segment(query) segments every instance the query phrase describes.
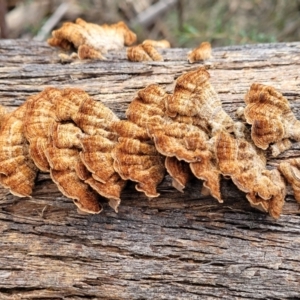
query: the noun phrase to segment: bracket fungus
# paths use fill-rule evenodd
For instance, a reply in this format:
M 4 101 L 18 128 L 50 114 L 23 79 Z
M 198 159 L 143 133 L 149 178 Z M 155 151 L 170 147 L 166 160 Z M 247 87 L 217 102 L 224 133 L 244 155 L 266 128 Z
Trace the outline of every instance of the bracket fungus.
M 220 172 L 217 165 L 213 145 L 214 141 L 213 137 L 219 130 L 223 130 L 235 131 L 236 126 L 228 114 L 223 110 L 221 102 L 217 94 L 209 82 L 209 73 L 203 68 L 198 68 L 197 70 L 188 72 L 182 75 L 177 79 L 173 94 L 166 99 L 166 114 L 164 117 L 156 116 L 151 118 L 148 124 L 148 129 L 152 137 L 159 152 L 168 157 L 175 157 L 179 160 L 183 160 L 189 164 L 192 172 L 198 178 L 204 181 L 204 187 L 208 188 L 212 196 L 216 198 L 219 202 L 223 202 L 220 192 Z
M 60 191 L 66 196 L 72 199 L 74 203 L 81 211 L 95 214 L 100 213 L 102 209 L 98 201 L 98 195 L 87 183 L 83 182 L 90 177 L 90 174 L 81 161 L 79 154 L 79 150 L 74 148 L 58 148 L 51 143 L 50 143 L 45 152 L 50 166 L 50 174 L 52 179 L 57 185 Z
M 6 114 L 5 109 L 0 106 L 0 183 L 15 195 L 23 197 L 30 196 L 38 170 L 49 172 L 51 177 L 63 194 L 72 199 L 77 207 L 82 211 L 95 214 L 100 212 L 102 208 L 98 201 L 101 195 L 109 200 L 109 205 L 117 211 L 121 200 L 120 195 L 128 180 L 136 181 L 136 190 L 144 192 L 149 198 L 160 196 L 157 187 L 167 171 L 173 179 L 173 184 L 181 193 L 188 182 L 193 176 L 204 181 L 203 186 L 218 202 L 223 202 L 220 190 L 220 176 L 229 177 L 240 190 L 246 193 L 246 197 L 252 206 L 267 212 L 274 218 L 278 218 L 282 210 L 286 193 L 286 187 L 281 173 L 292 186 L 296 200 L 300 203 L 300 159 L 290 159 L 281 163 L 277 169 L 267 170 L 265 151 L 271 145 L 273 156 L 277 155 L 292 144 L 290 139 L 300 141 L 299 121 L 294 117 L 287 100 L 273 88 L 259 84 L 253 84 L 245 97 L 246 107 L 243 112 L 246 122 L 252 125 L 250 136 L 243 123 L 233 121 L 223 108 L 218 95 L 209 81 L 210 75 L 203 67 L 181 75 L 177 80 L 172 94 L 168 94 L 160 85 L 152 84 L 139 91 L 137 96 L 130 104 L 126 112 L 127 120 L 121 120 L 107 107 L 102 103 L 93 99 L 81 89 L 71 88 L 64 89 L 48 88 L 41 92 L 28 98 L 26 102 L 12 113 Z M 77 20 L 76 26 L 82 27 L 79 31 L 68 29 L 65 38 L 61 37 L 60 41 L 66 48 L 73 40 L 66 40 L 68 34 L 73 34 L 86 42 L 81 30 L 88 30 L 91 36 L 99 29 Z M 141 45 L 149 47 L 168 46 L 165 41 L 147 41 Z
M 113 123 L 119 121 L 118 117 L 107 107 L 103 104 L 90 98 L 88 94 L 79 89 L 70 89 L 63 90 L 63 96 L 62 101 L 57 102 L 56 107 L 56 115 L 59 121 L 72 121 L 83 131 L 84 135 L 80 140 L 82 150 L 80 154 L 80 158 L 86 167 L 91 173 L 94 180 L 88 180 L 96 188 L 98 193 L 104 197 L 118 201 L 120 200 L 120 194 L 126 183 L 121 179 L 119 175 L 113 168 L 113 159 L 111 154 L 112 150 L 117 144 L 117 134 L 112 127 Z
M 164 115 L 164 99 L 166 95 L 165 91 L 157 85 L 150 85 L 139 92 L 137 97 L 130 104 L 126 112 L 127 120 L 114 123 L 114 127 L 120 136 L 117 145 L 112 151 L 112 155 L 114 159 L 114 167 L 124 180 L 131 180 L 137 182 L 136 189 L 143 192 L 150 198 L 159 196 L 156 189 L 158 184 L 163 180 L 165 172 L 164 162 L 164 158 L 156 149 L 146 129 L 146 125 L 149 119 L 153 115 Z
M 211 148 L 209 144 L 209 137 L 204 131 L 193 125 L 179 122 L 170 118 L 157 116 L 151 118 L 148 124 L 148 129 L 154 141 L 156 148 L 162 154 L 168 157 L 176 157 L 176 159 L 180 161 L 182 160 L 189 163 L 191 170 L 196 177 L 205 181 L 204 185 L 210 189 L 212 195 L 220 202 L 222 202 L 219 183 L 220 179 L 220 176 L 211 159 L 213 155 L 211 152 Z M 187 178 L 190 176 L 186 173 Z M 205 170 L 205 166 L 209 168 Z
M 222 107 L 222 104 L 217 93 L 209 81 L 210 75 L 204 67 L 201 67 L 193 71 L 188 72 L 178 77 L 173 95 L 169 100 L 167 104 L 167 114 L 172 117 L 182 116 L 192 117 L 199 121 L 200 127 L 204 130 L 209 130 L 211 137 L 216 132 L 224 129 L 231 132 L 234 130 L 234 123 L 230 116 L 226 113 Z
M 51 127 L 49 129 L 49 135 L 51 136 L 53 143 L 54 146 L 58 148 L 73 148 L 80 149 L 82 148 L 81 144 L 81 140 L 84 136 L 84 135 L 80 128 L 78 127 L 73 123 L 69 122 L 65 123 L 53 122 Z
M 146 61 L 162 61 L 164 60 L 162 56 L 157 50 L 157 48 L 170 48 L 170 43 L 166 40 L 154 41 L 156 40 L 145 40 L 143 43 L 136 46 L 134 46 L 127 48 L 127 57 L 129 61 L 137 62 Z
M 271 170 L 266 170 L 266 159 L 264 153 L 253 144 L 244 139 L 239 138 L 235 138 L 227 132 L 222 132 L 218 133 L 215 144 L 216 150 L 216 154 L 220 171 L 225 176 L 229 176 L 238 188 L 245 193 L 251 205 L 269 213 L 272 217 L 277 218 L 279 217 L 283 206 L 286 193 L 286 189 L 284 181 L 277 169 Z
M 300 203 L 300 159 L 298 158 L 292 158 L 294 159 L 289 159 L 280 163 L 278 167 L 279 170 L 287 181 L 292 187 L 294 194 L 294 196 L 297 202 Z
M 272 155 L 277 156 L 282 152 L 290 148 L 291 147 L 291 143 L 290 139 L 300 141 L 300 121 L 298 121 L 291 110 L 288 100 L 279 92 L 275 90 L 275 88 L 261 84 L 255 83 L 254 82 L 245 97 L 245 103 L 247 104 L 244 110 L 244 115 L 247 122 L 252 125 L 251 130 L 251 137 L 256 146 L 265 150 L 271 145 Z
M 41 171 L 45 172 L 49 172 L 50 168 L 48 161 L 45 154 L 45 150 L 49 144 L 49 137 L 50 129 L 53 123 L 56 119 L 55 108 L 55 102 L 57 98 L 61 97 L 61 91 L 55 88 L 47 88 L 39 93 L 28 98 L 26 102 L 27 104 L 27 109 L 25 117 L 25 121 L 24 131 L 26 139 L 28 140 L 30 145 L 29 148 L 30 155 L 33 160 L 35 164 Z
M 133 62 L 152 61 L 163 61 L 163 58 L 156 49 L 156 48 L 151 45 L 146 45 L 141 44 L 127 48 L 127 56 L 128 60 Z
M 25 103 L 14 111 L 4 116 L 1 123 L 0 136 L 0 183 L 5 187 L 9 189 L 12 194 L 21 197 L 27 197 L 31 195 L 35 180 L 38 170 L 30 156 L 29 151 L 29 145 L 24 135 L 24 120 L 27 108 L 27 103 Z
M 172 184 L 178 191 L 183 192 L 183 190 L 186 186 L 189 181 L 193 178 L 193 175 L 190 169 L 190 165 L 186 162 L 181 160 L 179 160 L 175 157 L 166 157 L 165 162 L 165 167 L 168 173 L 172 178 Z
M 86 22 L 79 18 L 74 23 L 70 22 L 65 22 L 60 29 L 52 31 L 52 37 L 48 40 L 48 44 L 51 46 L 59 47 L 65 50 L 69 50 L 73 47 L 79 49 L 78 54 L 79 58 L 83 59 L 86 58 L 92 58 L 103 59 L 102 53 L 103 54 L 110 50 L 117 50 L 121 49 L 126 45 L 132 45 L 136 40 L 136 34 L 130 30 L 124 22 L 120 22 L 115 24 L 110 25 L 104 24 L 100 26 L 96 24 Z
M 189 53 L 188 54 L 188 59 L 189 63 L 192 63 L 204 60 L 211 58 L 211 51 L 212 53 L 211 44 L 208 42 L 202 42 L 198 47 L 194 49 Z

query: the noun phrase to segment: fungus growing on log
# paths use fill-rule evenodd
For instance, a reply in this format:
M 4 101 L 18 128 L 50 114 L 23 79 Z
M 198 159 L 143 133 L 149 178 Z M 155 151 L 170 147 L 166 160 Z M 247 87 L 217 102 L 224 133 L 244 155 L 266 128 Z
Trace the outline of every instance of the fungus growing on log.
M 163 89 L 157 85 L 150 85 L 139 92 L 137 97 L 131 102 L 126 112 L 127 120 L 114 123 L 114 129 L 118 132 L 119 136 L 118 143 L 112 151 L 112 155 L 114 159 L 114 168 L 121 176 L 125 180 L 129 179 L 136 182 L 136 189 L 143 192 L 150 198 L 160 196 L 156 189 L 158 184 L 163 180 L 165 172 L 164 162 L 164 158 L 156 149 L 146 129 L 146 125 L 152 115 L 164 115 L 164 100 L 167 95 Z
M 266 170 L 266 159 L 265 154 L 251 143 L 244 139 L 236 138 L 226 132 L 220 132 L 216 138 L 216 154 L 220 171 L 225 176 L 229 176 L 237 187 L 242 191 L 246 193 L 246 196 L 252 206 L 267 212 L 274 218 L 278 218 L 282 210 L 286 193 L 286 189 L 284 181 L 277 169 L 271 170 Z
M 198 47 L 194 49 L 189 53 L 188 54 L 188 59 L 189 63 L 192 63 L 209 59 L 210 57 L 211 59 L 211 51 L 212 53 L 211 44 L 208 42 L 202 42 Z
M 56 99 L 61 98 L 61 91 L 55 88 L 47 88 L 39 93 L 28 98 L 26 102 L 27 106 L 24 123 L 24 131 L 26 139 L 29 141 L 29 153 L 35 164 L 41 171 L 46 172 L 50 172 L 50 167 L 47 158 L 45 154 L 45 150 L 49 145 L 49 134 L 52 126 L 56 119 L 55 108 Z
M 137 62 L 146 61 L 162 61 L 164 60 L 162 56 L 157 50 L 156 48 L 170 48 L 170 43 L 166 40 L 154 41 L 156 40 L 145 40 L 143 43 L 136 46 L 129 47 L 127 50 L 127 57 L 129 61 Z
M 29 145 L 24 134 L 24 120 L 27 108 L 27 103 L 25 103 L 12 112 L 3 116 L 1 124 L 0 135 L 0 183 L 5 187 L 9 189 L 12 194 L 21 197 L 28 197 L 31 195 L 35 180 L 38 170 L 29 154 Z
M 127 50 L 127 57 L 129 61 L 137 62 L 148 61 L 163 61 L 163 58 L 156 49 L 155 47 L 150 44 L 140 44 L 140 45 L 129 47 Z
M 169 95 L 166 99 L 166 114 L 169 116 L 153 116 L 148 123 L 148 130 L 152 137 L 159 152 L 168 157 L 175 157 L 190 164 L 191 170 L 196 177 L 204 181 L 204 186 L 210 190 L 212 196 L 216 198 L 219 202 L 223 202 L 220 192 L 220 173 L 217 166 L 213 147 L 213 139 L 210 141 L 216 132 L 223 129 L 234 130 L 235 126 L 233 121 L 222 108 L 221 102 L 213 88 L 208 81 L 209 75 L 205 68 L 200 68 L 182 75 L 177 79 L 173 95 Z
M 244 192 L 251 205 L 269 213 L 273 218 L 278 218 L 281 212 L 286 192 L 285 183 L 278 170 L 267 170 L 265 152 L 255 146 L 265 149 L 271 144 L 273 151 L 280 151 L 291 144 L 289 139 L 299 140 L 299 122 L 292 113 L 287 100 L 271 87 L 253 84 L 245 99 L 247 105 L 243 112 L 248 123 L 252 124 L 251 138 L 243 123 L 233 121 L 223 108 L 218 96 L 209 81 L 209 74 L 203 67 L 182 75 L 177 79 L 173 94 L 169 94 L 160 86 L 153 84 L 139 91 L 137 96 L 130 104 L 126 112 L 127 120 L 120 120 L 109 108 L 99 101 L 94 101 L 84 90 L 73 88 L 63 89 L 47 88 L 43 91 L 28 98 L 26 102 L 14 112 L 7 114 L 0 106 L 0 182 L 14 194 L 23 197 L 31 194 L 38 169 L 45 172 L 50 172 L 51 177 L 63 194 L 72 199 L 80 210 L 90 213 L 98 213 L 103 209 L 98 202 L 99 195 L 108 198 L 110 206 L 117 211 L 121 200 L 120 195 L 128 179 L 136 182 L 136 189 L 151 198 L 159 196 L 157 185 L 162 182 L 166 169 L 173 178 L 173 184 L 181 193 L 189 180 L 194 176 L 204 181 L 203 186 L 218 202 L 223 202 L 220 190 L 220 176 L 230 177 L 237 187 Z M 286 178 L 294 190 L 296 200 L 300 201 L 299 167 L 300 163 L 298 159 L 291 159 L 280 164 L 278 168 Z
M 136 34 L 130 30 L 124 22 L 120 22 L 115 24 L 110 25 L 104 24 L 100 26 L 96 24 L 86 22 L 79 18 L 74 23 L 70 22 L 65 22 L 60 29 L 52 31 L 52 37 L 48 39 L 48 43 L 50 46 L 59 47 L 65 50 L 71 50 L 72 47 L 79 49 L 78 54 L 79 58 L 83 59 L 86 58 L 92 58 L 103 59 L 102 53 L 104 54 L 111 50 L 118 50 L 124 48 L 124 45 L 132 45 L 136 40 Z
M 251 131 L 251 137 L 256 146 L 265 150 L 271 145 L 272 155 L 277 156 L 282 152 L 290 148 L 291 147 L 291 143 L 290 139 L 300 141 L 300 121 L 298 121 L 291 110 L 288 100 L 279 92 L 275 90 L 275 88 L 261 84 L 255 83 L 254 82 L 245 97 L 245 103 L 247 104 L 244 110 L 244 115 L 248 124 L 252 124 Z
M 116 172 L 113 167 L 112 149 L 116 146 L 118 136 L 113 127 L 114 122 L 119 122 L 118 117 L 108 108 L 100 102 L 94 100 L 86 93 L 79 89 L 65 89 L 63 92 L 63 100 L 56 103 L 56 115 L 59 121 L 73 121 L 85 134 L 80 140 L 82 148 L 80 155 L 82 162 L 91 173 L 94 180 L 89 180 L 96 188 L 99 194 L 109 199 L 120 200 L 120 194 L 125 185 L 125 183 Z M 95 180 L 103 184 L 96 184 Z
M 292 158 L 294 159 L 289 159 L 280 163 L 278 167 L 279 170 L 287 181 L 292 187 L 294 194 L 294 196 L 297 202 L 300 203 L 300 159 L 298 158 Z

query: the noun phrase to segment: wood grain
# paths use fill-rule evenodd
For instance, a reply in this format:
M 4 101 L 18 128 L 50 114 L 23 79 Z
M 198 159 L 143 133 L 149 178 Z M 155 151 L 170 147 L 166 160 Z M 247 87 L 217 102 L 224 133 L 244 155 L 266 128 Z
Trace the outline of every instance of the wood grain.
M 134 184 L 130 183 L 124 192 L 118 215 L 104 202 L 104 211 L 98 215 L 79 215 L 72 201 L 62 196 L 47 174 L 40 174 L 32 198 L 17 198 L 0 188 L 0 299 L 245 299 L 290 299 L 300 297 L 300 223 L 299 208 L 289 190 L 283 214 L 277 221 L 251 208 L 244 196 L 230 181 L 222 180 L 222 191 L 225 201 L 221 205 L 214 199 L 200 195 L 201 181 L 193 180 L 183 195 L 171 187 L 171 179 L 167 176 L 159 188 L 160 197 L 150 201 L 134 189 Z M 122 118 L 128 104 L 140 89 L 151 83 L 159 83 L 170 92 L 174 86 L 174 80 L 184 72 L 197 68 L 202 63 L 190 64 L 186 60 L 188 49 L 170 49 L 161 51 L 165 62 L 132 63 L 126 60 L 126 52 L 110 53 L 107 61 L 75 61 L 70 64 L 60 64 L 57 51 L 40 42 L 20 40 L 0 40 L 0 102 L 11 109 L 23 103 L 29 95 L 36 93 L 48 86 L 82 88 L 96 99 L 102 101 Z M 211 81 L 220 96 L 226 110 L 233 118 L 236 108 L 244 105 L 243 98 L 251 83 L 256 82 L 272 85 L 287 97 L 295 114 L 300 118 L 300 43 L 235 46 L 213 49 L 213 58 L 204 63 L 211 75 Z M 281 159 L 300 156 L 300 143 L 295 143 L 292 149 L 284 153 L 276 159 L 268 159 L 268 167 L 273 168 Z

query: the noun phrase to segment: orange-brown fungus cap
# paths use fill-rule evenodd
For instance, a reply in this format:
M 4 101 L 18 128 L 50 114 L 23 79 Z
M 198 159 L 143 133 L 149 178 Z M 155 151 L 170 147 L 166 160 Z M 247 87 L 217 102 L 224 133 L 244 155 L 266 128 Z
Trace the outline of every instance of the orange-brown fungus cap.
M 165 173 L 164 162 L 164 158 L 156 149 L 146 129 L 146 125 L 150 117 L 156 114 L 163 115 L 164 101 L 166 94 L 164 90 L 157 85 L 151 85 L 138 92 L 138 97 L 133 100 L 126 111 L 128 121 L 122 121 L 114 123 L 114 128 L 120 136 L 117 146 L 113 149 L 112 153 L 114 160 L 114 168 L 121 176 L 125 180 L 129 179 L 133 181 L 137 182 L 136 189 L 143 192 L 149 197 L 158 197 L 157 186 L 162 180 Z
M 50 168 L 46 157 L 44 152 L 47 147 L 49 142 L 48 140 L 51 126 L 56 119 L 55 108 L 55 103 L 57 98 L 61 97 L 61 93 L 58 89 L 52 88 L 47 88 L 40 93 L 28 98 L 27 101 L 27 109 L 24 122 L 25 123 L 24 130 L 25 135 L 30 144 L 30 155 L 36 165 L 40 170 L 45 172 L 49 172 Z
M 120 191 L 124 188 L 125 184 L 113 167 L 112 149 L 116 146 L 118 136 L 113 128 L 113 124 L 119 121 L 118 117 L 107 107 L 103 103 L 94 100 L 86 93 L 79 89 L 65 89 L 61 100 L 56 103 L 56 114 L 59 120 L 66 121 L 72 121 L 82 130 L 83 134 L 80 139 L 81 148 L 80 157 L 82 162 L 90 172 L 94 180 L 89 180 L 98 193 L 104 197 L 111 199 L 120 199 Z M 95 180 L 103 185 L 94 183 Z
M 27 104 L 25 103 L 13 112 L 6 115 L 3 119 L 0 131 L 0 183 L 5 187 L 9 189 L 12 194 L 21 197 L 26 197 L 31 195 L 37 173 L 37 169 L 29 155 L 29 146 L 24 134 L 24 124 L 23 122 L 26 114 Z
M 294 159 L 289 159 L 280 163 L 278 167 L 279 170 L 283 175 L 289 184 L 291 185 L 294 192 L 294 196 L 298 203 L 300 203 L 300 159 L 298 158 L 292 158 Z
M 205 68 L 201 67 L 194 71 L 187 72 L 179 77 L 176 82 L 173 97 L 170 98 L 167 105 L 167 114 L 173 117 L 177 115 L 183 116 L 196 117 L 205 121 L 206 123 L 205 127 L 210 129 L 211 135 L 223 129 L 232 131 L 234 126 L 234 122 L 222 107 L 222 104 L 217 93 L 209 81 L 210 76 Z
M 80 18 L 74 23 L 68 22 L 64 23 L 62 27 L 57 30 L 52 31 L 52 38 L 48 39 L 49 45 L 61 47 L 65 50 L 70 50 L 71 45 L 77 49 L 80 48 L 78 54 L 81 59 L 88 58 L 92 58 L 103 59 L 102 54 L 110 50 L 117 50 L 121 49 L 126 45 L 130 45 L 136 41 L 136 34 L 129 30 L 129 29 L 123 21 L 115 24 L 109 25 L 105 24 L 101 26 L 96 24 L 86 22 Z M 84 45 L 81 49 L 80 47 Z
M 147 39 L 148 40 L 144 40 L 142 44 L 145 45 L 151 45 L 152 47 L 159 48 L 170 48 L 170 42 L 166 40 L 159 40 L 159 41 Z
M 188 72 L 177 79 L 174 94 L 167 97 L 165 102 L 167 109 L 167 114 L 171 117 L 163 116 L 153 116 L 147 124 L 148 130 L 152 137 L 159 152 L 168 157 L 175 157 L 180 160 L 190 163 L 191 170 L 196 177 L 205 181 L 204 186 L 209 188 L 213 197 L 222 202 L 220 191 L 220 172 L 216 164 L 216 160 L 210 137 L 223 128 L 228 128 L 232 129 L 234 124 L 232 120 L 223 109 L 217 94 L 209 82 L 209 74 L 204 68 L 200 68 L 195 71 Z
M 252 139 L 256 146 L 262 149 L 267 149 L 271 143 L 272 151 L 273 156 L 277 156 L 283 151 L 289 148 L 292 145 L 286 140 L 290 138 L 297 141 L 300 141 L 300 121 L 297 120 L 290 108 L 288 100 L 280 93 L 272 87 L 256 83 L 253 83 L 245 98 L 245 102 L 247 105 L 244 111 L 244 113 L 247 123 L 252 124 L 251 133 Z
M 103 210 L 99 203 L 97 194 L 90 188 L 88 184 L 84 183 L 77 175 L 75 171 L 66 170 L 64 171 L 59 171 L 52 169 L 50 173 L 52 179 L 57 185 L 60 191 L 66 196 L 73 199 L 74 203 L 81 211 L 94 214 L 98 214 Z
M 255 146 L 244 139 L 237 139 L 225 132 L 222 132 L 218 134 L 216 142 L 216 153 L 220 170 L 224 176 L 230 176 L 237 187 L 241 190 L 246 193 L 246 197 L 253 206 L 268 212 L 273 218 L 278 218 L 281 212 L 284 202 L 286 191 L 284 182 L 277 170 L 270 171 L 266 169 L 266 160 L 264 156 Z
M 189 164 L 184 161 L 180 161 L 175 157 L 166 157 L 165 162 L 165 166 L 167 171 L 170 175 L 172 178 L 172 185 L 179 191 L 183 192 L 183 190 L 188 182 L 190 181 L 193 176 L 193 175 L 190 169 Z
M 163 58 L 156 49 L 155 47 L 154 47 L 150 44 L 140 44 L 140 45 L 129 47 L 127 50 L 127 57 L 129 61 L 137 62 L 146 61 L 163 61 Z
M 191 51 L 188 55 L 188 60 L 190 63 L 194 63 L 194 62 L 206 60 L 210 58 L 211 58 L 211 51 L 212 53 L 211 44 L 208 42 L 202 42 L 199 47 L 196 48 Z
M 127 57 L 129 61 L 141 62 L 142 61 L 163 61 L 163 57 L 161 55 L 156 49 L 157 48 L 170 48 L 170 43 L 166 40 L 154 41 L 156 40 L 145 40 L 143 43 L 136 46 L 129 47 L 127 50 Z

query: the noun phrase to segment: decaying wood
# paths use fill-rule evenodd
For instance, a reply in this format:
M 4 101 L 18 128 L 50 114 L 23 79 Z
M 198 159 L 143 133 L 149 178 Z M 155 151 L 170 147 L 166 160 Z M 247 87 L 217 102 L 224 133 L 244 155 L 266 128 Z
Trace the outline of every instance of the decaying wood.
M 122 201 L 117 214 L 104 202 L 104 211 L 98 215 L 78 215 L 72 201 L 62 196 L 48 175 L 40 174 L 32 198 L 18 198 L 8 193 L 6 189 L 0 189 L 0 299 L 215 299 L 277 299 L 296 298 L 300 296 L 300 223 L 299 208 L 289 188 L 282 216 L 276 221 L 264 214 L 251 208 L 243 193 L 238 191 L 230 181 L 223 180 L 221 190 L 224 200 L 222 205 L 210 197 L 199 195 L 203 184 L 194 179 L 182 194 L 174 189 L 168 175 L 158 189 L 160 197 L 150 201 L 141 193 L 135 191 L 133 183 L 129 184 L 122 195 Z M 18 40 L 0 40 L 0 103 L 12 109 L 23 103 L 28 96 L 41 91 L 48 86 L 82 88 L 97 100 L 101 100 L 115 112 L 120 118 L 124 118 L 127 106 L 141 88 L 153 83 L 161 84 L 168 92 L 173 89 L 175 79 L 186 71 L 195 69 L 203 63 L 189 64 L 186 60 L 188 49 L 165 49 L 160 51 L 166 61 L 141 63 L 127 62 L 126 51 L 107 54 L 107 61 L 74 61 L 69 64 L 60 64 L 57 51 L 43 43 Z M 211 75 L 211 82 L 220 96 L 226 111 L 233 117 L 237 108 L 244 105 L 243 98 L 253 81 L 273 86 L 281 92 L 289 101 L 293 111 L 300 120 L 300 43 L 228 47 L 213 49 L 213 58 L 204 62 Z M 300 144 L 295 142 L 292 148 L 273 159 L 269 156 L 268 165 L 271 169 L 284 159 L 300 156 Z

